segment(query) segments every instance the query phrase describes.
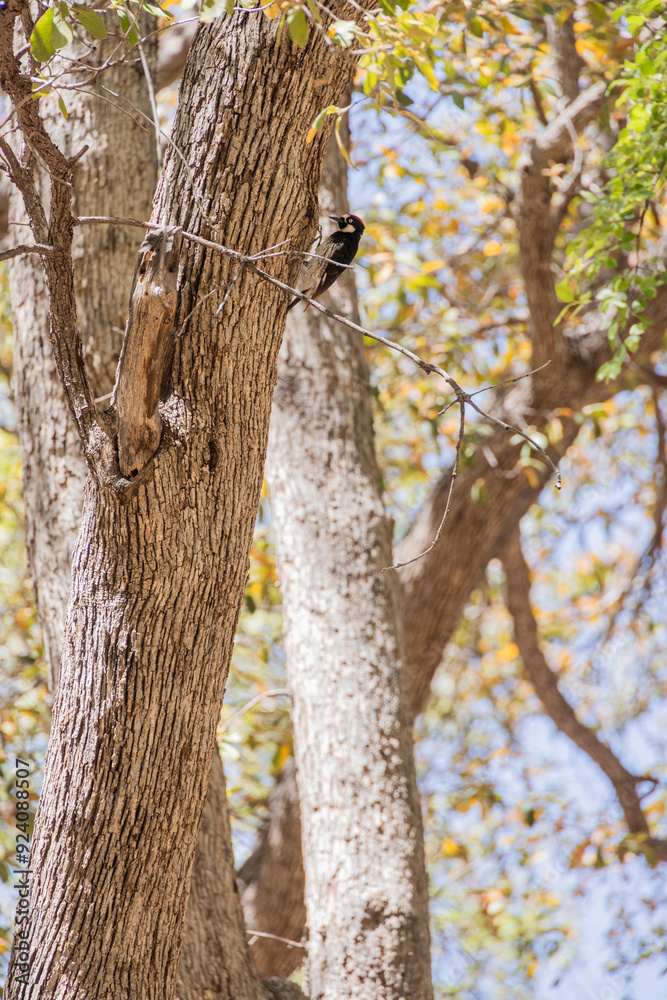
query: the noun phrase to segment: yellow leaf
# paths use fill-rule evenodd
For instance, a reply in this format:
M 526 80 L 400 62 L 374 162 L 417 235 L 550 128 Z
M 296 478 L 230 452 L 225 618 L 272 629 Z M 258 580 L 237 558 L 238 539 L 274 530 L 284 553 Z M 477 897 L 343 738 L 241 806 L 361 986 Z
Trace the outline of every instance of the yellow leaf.
M 451 838 L 446 838 L 442 844 L 441 851 L 444 856 L 449 857 L 454 857 L 458 856 L 462 853 L 462 849 L 461 845 Z
M 264 9 L 264 14 L 270 19 L 274 19 L 279 16 L 281 12 L 280 9 L 276 3 L 270 3 L 272 4 Z
M 499 649 L 497 653 L 497 659 L 503 662 L 509 662 L 513 660 L 518 656 L 519 652 L 518 646 L 514 642 L 510 642 Z
M 311 127 L 308 132 L 306 138 L 306 144 L 310 144 L 318 133 L 318 130 Z
M 503 243 L 497 240 L 490 240 L 485 246 L 483 250 L 483 255 L 488 258 L 495 256 L 501 253 L 503 249 Z
M 340 135 L 341 118 L 337 116 L 335 127 L 335 136 L 338 147 L 341 153 L 348 164 L 348 165 L 354 169 L 354 165 L 351 160 L 349 152 L 343 141 L 341 134 Z
M 530 466 L 524 466 L 522 470 L 526 476 L 532 488 L 538 488 L 540 484 L 537 474 L 534 469 Z

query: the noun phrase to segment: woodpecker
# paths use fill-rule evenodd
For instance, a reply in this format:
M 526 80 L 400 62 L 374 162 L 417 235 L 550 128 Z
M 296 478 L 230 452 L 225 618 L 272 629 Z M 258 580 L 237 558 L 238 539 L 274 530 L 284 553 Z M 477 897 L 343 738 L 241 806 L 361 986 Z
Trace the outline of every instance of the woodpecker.
M 365 228 L 364 224 L 360 218 L 354 215 L 328 217 L 338 224 L 339 229 L 326 238 L 317 248 L 315 257 L 309 258 L 303 274 L 301 285 L 302 293 L 315 300 L 332 285 L 344 271 L 345 267 L 331 261 L 346 265 L 352 262 L 357 253 L 360 240 Z M 300 300 L 296 295 L 288 307 L 289 312 Z M 310 307 L 308 302 L 306 308 Z

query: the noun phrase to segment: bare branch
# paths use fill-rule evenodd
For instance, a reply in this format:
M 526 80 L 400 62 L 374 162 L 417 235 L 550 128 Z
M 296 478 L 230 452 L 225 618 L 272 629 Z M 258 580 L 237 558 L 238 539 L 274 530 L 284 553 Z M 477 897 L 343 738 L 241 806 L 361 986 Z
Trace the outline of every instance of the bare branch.
M 285 688 L 277 688 L 260 693 L 249 701 L 226 722 L 218 727 L 218 732 L 223 733 L 232 727 L 232 725 L 254 706 L 266 698 L 291 695 L 289 689 Z M 256 933 L 261 936 L 260 932 L 248 932 L 251 933 Z
M 578 134 L 598 113 L 604 104 L 607 86 L 604 80 L 592 85 L 584 91 L 539 135 L 532 141 L 530 153 L 530 168 L 532 172 L 541 170 L 548 165 L 549 160 L 561 163 L 571 155 L 571 125 Z
M 6 260 L 21 255 L 34 253 L 44 255 L 54 254 L 54 247 L 40 244 L 27 244 L 25 245 L 18 245 L 0 253 L 0 261 Z
M 506 572 L 506 589 L 508 609 L 514 621 L 515 638 L 528 676 L 546 712 L 560 731 L 566 735 L 598 765 L 612 783 L 622 809 L 629 832 L 643 838 L 648 855 L 667 862 L 667 840 L 659 840 L 651 837 L 637 789 L 638 784 L 649 779 L 644 776 L 633 775 L 624 767 L 610 748 L 598 738 L 594 732 L 582 723 L 559 689 L 557 678 L 547 663 L 539 643 L 537 625 L 530 602 L 530 573 L 521 548 L 519 529 L 513 532 L 502 557 Z
M 248 929 L 246 933 L 252 938 L 249 942 L 250 945 L 254 944 L 257 938 L 265 938 L 279 941 L 286 944 L 289 948 L 294 947 L 305 950 L 305 945 L 295 941 L 273 934 L 267 932 L 263 932 L 258 930 Z
M 274 277 L 256 266 L 255 261 L 262 258 L 271 248 L 251 256 L 244 255 L 223 245 L 181 230 L 182 238 L 212 249 L 237 260 L 262 279 L 298 298 L 330 318 L 408 358 L 427 374 L 437 374 L 445 380 L 456 395 L 458 401 L 472 406 L 481 416 L 507 431 L 519 434 L 531 447 L 542 455 L 556 477 L 556 488 L 561 489 L 561 480 L 559 470 L 542 447 L 520 428 L 499 419 L 481 409 L 472 399 L 444 369 L 424 361 L 415 354 L 401 345 L 368 330 L 346 318 L 329 310 L 317 301 L 308 297 L 298 290 Z M 75 220 L 75 224 L 110 223 L 156 229 L 161 228 L 154 224 L 139 222 L 138 220 L 107 217 L 83 217 Z M 301 251 L 292 251 L 301 255 Z

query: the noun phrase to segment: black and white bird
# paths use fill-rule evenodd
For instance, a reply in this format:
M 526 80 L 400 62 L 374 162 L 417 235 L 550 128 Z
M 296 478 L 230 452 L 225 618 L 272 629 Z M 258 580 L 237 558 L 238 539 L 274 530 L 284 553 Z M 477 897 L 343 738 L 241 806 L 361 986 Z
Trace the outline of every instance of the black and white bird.
M 357 254 L 360 240 L 365 228 L 363 221 L 355 215 L 346 215 L 341 217 L 329 216 L 331 220 L 337 223 L 339 228 L 324 240 L 315 251 L 316 256 L 309 258 L 303 273 L 300 290 L 311 299 L 316 299 L 321 295 L 335 282 L 345 269 L 344 265 L 349 265 Z M 288 307 L 289 312 L 300 300 L 296 295 Z M 310 306 L 306 302 L 306 309 Z

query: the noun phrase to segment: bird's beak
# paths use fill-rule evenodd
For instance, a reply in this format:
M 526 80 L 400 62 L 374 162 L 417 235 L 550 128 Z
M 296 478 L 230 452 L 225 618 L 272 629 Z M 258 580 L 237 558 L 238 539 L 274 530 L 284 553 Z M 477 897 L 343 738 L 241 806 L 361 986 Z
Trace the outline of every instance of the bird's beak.
M 332 216 L 327 217 L 332 221 L 338 222 L 340 217 Z

